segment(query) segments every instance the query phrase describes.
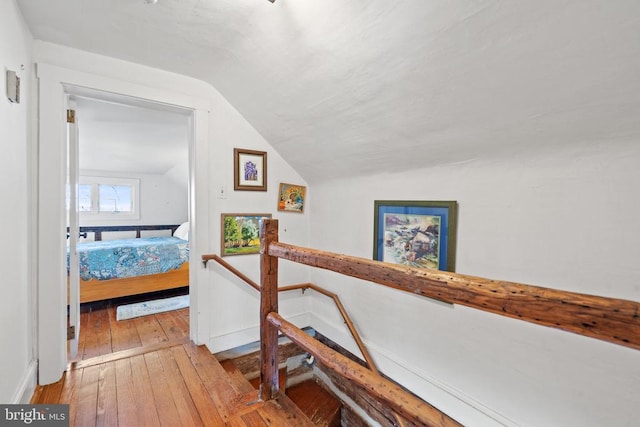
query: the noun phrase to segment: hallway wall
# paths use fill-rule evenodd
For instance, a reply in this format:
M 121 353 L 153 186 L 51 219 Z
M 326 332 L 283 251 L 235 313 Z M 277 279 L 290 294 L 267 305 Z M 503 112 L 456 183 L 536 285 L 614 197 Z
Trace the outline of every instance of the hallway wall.
M 640 179 L 640 140 L 630 137 L 607 141 L 587 142 L 578 147 L 559 147 L 514 156 L 394 173 L 386 173 L 313 185 L 314 201 L 311 212 L 311 247 L 368 258 L 372 258 L 374 200 L 458 200 L 457 273 L 605 296 L 640 301 L 639 269 L 640 247 L 637 241 L 640 234 L 638 183 Z M 495 425 L 496 421 L 525 426 L 569 426 L 634 425 L 640 417 L 640 409 L 634 402 L 640 401 L 640 351 L 459 306 L 451 306 L 379 286 L 373 286 L 315 269 L 311 280 L 339 294 L 382 371 L 467 425 Z M 320 332 L 350 348 L 354 345 L 324 299 L 314 297 L 312 325 Z
M 138 98 L 154 99 L 157 94 L 170 95 L 174 99 L 195 99 L 206 105 L 204 113 L 208 132 L 201 141 L 197 140 L 193 156 L 198 166 L 194 180 L 198 190 L 190 202 L 192 211 L 196 202 L 197 227 L 193 226 L 191 256 L 198 260 L 202 254 L 215 253 L 220 254 L 220 222 L 222 213 L 269 213 L 278 218 L 292 240 L 302 245 L 308 242 L 308 216 L 294 213 L 277 214 L 278 184 L 284 182 L 307 185 L 302 178 L 226 100 L 216 89 L 199 80 L 132 63 L 36 40 L 34 44 L 34 61 L 71 75 L 80 75 L 98 82 L 108 80 L 110 85 L 117 86 L 113 93 L 127 93 L 127 88 L 134 87 L 149 94 Z M 258 312 L 259 294 L 212 263 L 205 269 L 201 262 L 194 261 L 190 271 L 198 276 L 197 293 L 197 306 L 191 311 L 198 319 L 196 340 L 214 351 L 219 351 L 254 341 L 258 338 Z M 267 151 L 267 191 L 233 191 L 233 148 Z M 299 318 L 299 322 L 307 322 L 307 299 L 298 294 L 285 297 L 281 306 L 282 312 Z M 229 262 L 255 280 L 259 279 L 259 255 L 228 257 Z M 281 280 L 294 283 L 305 282 L 308 275 L 294 266 L 283 266 Z M 48 144 L 56 144 L 54 132 L 47 132 Z M 45 115 L 56 114 L 44 110 Z M 59 280 L 55 277 L 46 280 Z
M 0 248 L 0 269 L 2 276 L 0 283 L 0 293 L 4 301 L 0 315 L 0 341 L 4 344 L 0 354 L 0 403 L 18 403 L 33 385 L 35 378 L 35 363 L 32 348 L 32 306 L 29 238 L 30 205 L 29 190 L 30 150 L 29 111 L 31 107 L 31 54 L 32 38 L 14 1 L 0 1 L 0 81 L 0 127 L 2 134 L 0 138 L 0 213 L 0 223 L 3 227 L 2 244 Z M 6 97 L 5 70 L 16 71 L 21 80 L 19 104 L 11 104 Z

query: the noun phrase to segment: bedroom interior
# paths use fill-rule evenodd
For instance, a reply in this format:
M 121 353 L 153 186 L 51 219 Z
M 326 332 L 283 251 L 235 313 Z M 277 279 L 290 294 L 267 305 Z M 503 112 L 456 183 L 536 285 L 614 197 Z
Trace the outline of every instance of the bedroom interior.
M 278 413 L 271 401 L 245 406 L 261 397 L 227 361 L 216 366 L 216 356 L 255 343 L 277 326 L 305 346 L 308 342 L 292 325 L 360 359 L 358 346 L 330 294 L 338 295 L 378 371 L 458 423 L 472 426 L 635 425 L 640 414 L 640 352 L 634 347 L 638 333 L 638 211 L 640 82 L 638 3 L 634 1 L 481 2 L 337 2 L 239 0 L 130 2 L 11 0 L 0 4 L 0 60 L 20 78 L 20 102 L 0 102 L 0 119 L 6 142 L 0 150 L 6 185 L 0 187 L 0 196 L 16 203 L 2 208 L 7 223 L 6 238 L 18 243 L 14 250 L 1 249 L 7 305 L 2 315 L 2 338 L 13 350 L 0 354 L 0 402 L 27 403 L 42 384 L 74 404 L 75 423 L 168 418 L 177 424 L 207 420 L 245 424 Z M 115 353 L 68 370 L 66 355 L 66 286 L 63 164 L 65 157 L 62 98 L 79 87 L 184 110 L 190 137 L 188 215 L 152 222 L 172 226 L 191 222 L 189 278 L 193 309 L 180 319 L 158 314 L 157 323 L 176 324 L 182 338 L 165 338 L 170 347 Z M 267 250 L 278 256 L 278 287 L 299 286 L 278 296 L 277 310 L 265 311 L 263 297 L 218 262 L 200 263 L 202 255 L 225 255 L 223 217 L 232 213 L 237 217 L 270 214 L 279 224 L 280 243 Z M 376 201 L 412 204 L 456 200 L 455 264 L 441 275 L 406 271 L 402 266 L 379 270 L 374 251 L 397 261 L 421 259 L 433 264 L 440 234 L 437 221 L 409 227 L 400 223 L 396 211 L 387 223 L 378 216 Z M 290 258 L 322 264 L 347 262 L 349 272 L 365 266 L 377 277 L 408 274 L 429 277 L 426 283 L 407 292 L 322 268 L 308 268 Z M 235 190 L 234 150 L 264 153 L 269 165 L 259 191 Z M 225 262 L 255 283 L 260 283 L 262 264 L 254 240 L 246 239 L 253 254 L 223 257 Z M 285 182 L 305 189 L 304 210 L 281 210 L 279 188 Z M 350 377 L 345 380 L 323 371 L 349 395 L 364 400 L 356 376 L 369 374 L 341 360 Z M 324 350 L 311 349 L 298 367 L 331 364 Z M 262 391 L 274 391 L 277 377 L 272 369 Z M 126 387 L 145 389 L 145 399 L 133 399 Z M 384 413 L 382 426 L 400 423 L 392 413 Z M 109 385 L 121 380 L 127 386 L 113 394 Z M 145 375 L 127 378 L 127 366 Z M 259 363 L 252 354 L 251 376 Z M 533 290 L 512 284 L 536 284 Z M 152 158 L 146 150 L 136 160 Z
M 121 305 L 168 298 L 176 294 L 188 294 L 189 278 L 188 165 L 188 133 L 186 117 L 162 111 L 152 104 L 142 105 L 127 105 L 124 98 L 119 104 L 116 100 L 74 96 L 75 118 L 79 128 L 78 149 L 79 190 L 78 195 L 78 230 L 80 238 L 75 242 L 68 238 L 67 270 L 70 263 L 78 266 L 74 274 L 69 273 L 69 283 L 79 283 L 80 315 L 78 345 L 101 338 L 85 336 L 93 333 L 101 335 L 105 318 L 108 325 L 119 316 L 104 315 L 98 311 L 119 311 Z M 81 359 L 97 351 L 90 350 L 70 357 Z M 78 261 L 71 261 L 72 245 L 78 255 Z M 115 344 L 111 348 L 122 348 Z

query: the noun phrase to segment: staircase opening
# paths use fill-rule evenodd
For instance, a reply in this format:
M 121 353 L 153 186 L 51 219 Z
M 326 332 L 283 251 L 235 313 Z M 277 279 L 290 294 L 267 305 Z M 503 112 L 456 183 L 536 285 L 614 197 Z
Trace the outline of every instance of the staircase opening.
M 285 337 L 280 337 L 278 345 L 279 375 L 279 387 L 315 425 L 325 427 L 378 425 L 391 427 L 397 425 L 397 417 L 381 402 L 377 401 L 365 391 L 317 363 L 311 355 Z M 252 387 L 257 390 L 260 382 L 259 342 L 255 342 L 237 348 L 213 354 L 232 378 L 248 380 Z M 315 339 L 363 366 L 367 363 L 312 328 L 305 328 L 304 331 Z

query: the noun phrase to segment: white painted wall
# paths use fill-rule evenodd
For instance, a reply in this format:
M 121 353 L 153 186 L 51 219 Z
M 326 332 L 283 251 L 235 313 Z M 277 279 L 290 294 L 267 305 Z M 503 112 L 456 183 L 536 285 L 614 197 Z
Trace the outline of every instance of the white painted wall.
M 456 272 L 585 293 L 640 301 L 640 246 L 637 241 L 640 234 L 638 183 L 640 179 L 640 141 L 635 139 L 603 141 L 569 149 L 563 147 L 523 157 L 478 161 L 393 174 L 378 175 L 313 184 L 311 246 L 367 258 L 373 256 L 373 200 L 458 200 L 459 208 Z M 497 422 L 527 426 L 635 426 L 640 418 L 640 352 L 623 347 L 458 306 L 450 306 L 321 271 L 313 271 L 312 281 L 339 294 L 382 371 L 467 425 L 491 425 Z M 318 330 L 357 352 L 332 308 L 322 299 L 314 297 L 311 322 Z
M 211 129 L 219 143 L 212 151 L 209 159 L 211 190 L 210 204 L 213 219 L 211 249 L 212 253 L 220 254 L 220 213 L 270 213 L 279 221 L 280 239 L 294 244 L 308 245 L 309 214 L 277 212 L 279 182 L 306 184 L 304 180 L 287 164 L 245 120 L 236 110 L 229 108 L 212 115 Z M 212 337 L 210 348 L 217 352 L 259 339 L 259 294 L 214 263 L 210 263 L 212 272 L 213 309 L 211 313 Z M 267 151 L 267 192 L 233 191 L 233 147 Z M 299 291 L 280 296 L 280 313 L 299 326 L 308 326 L 308 310 L 307 299 L 302 297 Z M 230 256 L 224 259 L 259 284 L 259 255 Z M 308 273 L 299 266 L 281 261 L 280 265 L 279 284 L 286 285 L 308 281 Z M 217 198 L 222 185 L 226 198 Z
M 30 252 L 28 243 L 31 235 L 29 202 L 30 136 L 28 119 L 31 93 L 31 52 L 32 38 L 14 1 L 1 1 L 0 6 L 0 102 L 0 175 L 0 222 L 3 228 L 0 250 L 0 269 L 2 276 L 0 283 L 0 293 L 5 301 L 0 312 L 0 342 L 4 343 L 0 356 L 0 403 L 17 403 L 30 396 L 35 378 L 35 363 L 32 349 L 31 282 L 29 258 Z M 16 71 L 21 79 L 21 104 L 10 104 L 6 97 L 5 73 L 6 69 Z
M 177 165 L 165 174 L 143 174 L 131 172 L 117 172 L 86 170 L 81 170 L 81 175 L 86 176 L 126 178 L 138 179 L 140 183 L 140 218 L 135 220 L 129 219 L 103 219 L 97 220 L 86 217 L 81 217 L 80 225 L 133 225 L 142 224 L 146 225 L 159 224 L 179 224 L 188 220 L 188 159 L 184 159 L 184 164 Z
M 200 165 L 196 180 L 198 188 L 196 196 L 201 207 L 198 213 L 198 226 L 193 237 L 198 243 L 192 253 L 196 260 L 204 253 L 220 253 L 220 213 L 272 213 L 283 220 L 281 224 L 289 241 L 306 244 L 308 240 L 308 216 L 291 213 L 276 215 L 278 182 L 305 183 L 300 177 L 214 88 L 198 80 L 127 62 L 43 42 L 37 40 L 34 44 L 34 61 L 47 64 L 82 75 L 82 80 L 87 81 L 87 76 L 96 76 L 83 84 L 108 84 L 116 93 L 127 93 L 128 88 L 135 87 L 139 98 L 154 97 L 155 92 L 172 93 L 175 100 L 181 97 L 205 99 L 209 107 L 208 127 L 209 131 L 205 150 L 199 145 L 194 161 Z M 206 271 L 198 261 L 191 263 L 193 273 L 198 277 L 198 307 L 191 311 L 198 319 L 198 329 L 195 338 L 198 343 L 206 343 L 212 350 L 217 351 L 258 339 L 258 296 L 254 291 L 211 264 Z M 234 147 L 262 150 L 268 152 L 268 192 L 233 192 L 233 151 Z M 306 325 L 307 299 L 294 295 L 283 298 L 282 311 L 288 317 L 294 316 Z M 255 280 L 259 279 L 259 255 L 230 257 L 229 261 Z M 298 267 L 283 265 L 281 278 L 285 284 L 307 281 L 307 273 Z M 218 199 L 220 188 L 224 189 L 225 199 Z

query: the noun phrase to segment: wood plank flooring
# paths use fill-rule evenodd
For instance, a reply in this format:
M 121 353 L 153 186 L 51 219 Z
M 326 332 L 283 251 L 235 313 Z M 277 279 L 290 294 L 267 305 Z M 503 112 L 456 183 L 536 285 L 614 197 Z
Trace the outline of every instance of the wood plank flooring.
M 205 347 L 187 342 L 146 352 L 141 348 L 124 352 L 136 351 L 141 353 L 130 357 L 117 358 L 117 353 L 111 356 L 114 360 L 102 363 L 92 364 L 90 359 L 82 361 L 82 365 L 69 368 L 59 382 L 37 389 L 31 403 L 40 404 L 66 403 L 70 405 L 70 426 L 77 426 L 298 426 L 315 425 L 284 395 L 276 401 L 266 402 L 259 400 L 258 393 L 244 377 L 231 378 L 213 356 Z
M 187 288 L 167 292 L 150 294 L 143 296 L 128 297 L 85 304 L 81 304 L 80 331 L 78 346 L 78 356 L 73 360 L 83 360 L 116 352 L 169 341 L 189 335 L 189 312 L 188 308 L 131 319 L 116 321 L 116 310 L 118 305 L 125 304 L 186 294 Z
M 70 426 L 77 426 L 276 426 L 311 426 L 315 425 L 285 396 L 280 396 L 277 401 L 264 402 L 259 399 L 258 393 L 243 376 L 230 376 L 205 346 L 197 346 L 188 340 L 188 309 L 126 321 L 115 322 L 115 310 L 102 310 L 95 308 L 84 313 L 86 328 L 95 334 L 87 334 L 82 341 L 82 357 L 70 364 L 62 379 L 54 384 L 37 387 L 31 402 L 35 404 L 65 403 L 70 405 Z

